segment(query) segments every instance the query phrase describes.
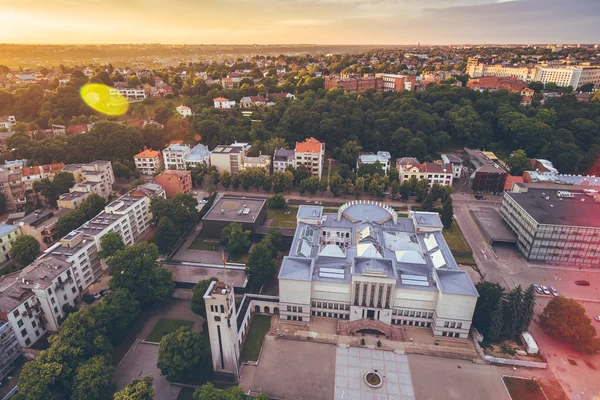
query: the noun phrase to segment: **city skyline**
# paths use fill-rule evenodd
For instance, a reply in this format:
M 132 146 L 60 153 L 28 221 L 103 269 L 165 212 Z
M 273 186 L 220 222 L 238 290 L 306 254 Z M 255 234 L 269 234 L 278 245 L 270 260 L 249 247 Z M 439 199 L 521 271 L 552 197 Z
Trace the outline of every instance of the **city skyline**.
M 6 27 L 0 37 L 0 43 L 45 44 L 163 43 L 168 44 L 379 44 L 471 44 L 594 43 L 600 35 L 600 27 L 596 22 L 600 16 L 600 4 L 594 0 L 519 0 L 515 1 L 493 0 L 435 0 L 424 6 L 412 0 L 273 0 L 265 4 L 255 0 L 192 1 L 188 0 L 174 0 L 166 4 L 159 0 L 134 1 L 121 4 L 115 0 L 54 0 L 50 2 L 39 0 L 7 0 L 0 12 Z M 556 27 L 574 24 L 578 29 L 567 30 Z

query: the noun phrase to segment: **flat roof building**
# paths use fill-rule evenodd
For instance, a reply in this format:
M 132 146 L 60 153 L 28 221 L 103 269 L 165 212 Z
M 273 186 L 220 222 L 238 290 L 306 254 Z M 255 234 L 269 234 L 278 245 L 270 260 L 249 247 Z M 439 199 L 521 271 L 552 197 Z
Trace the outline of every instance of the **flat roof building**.
M 192 184 L 191 171 L 169 170 L 165 170 L 155 177 L 156 184 L 157 184 L 164 188 L 165 192 L 167 198 L 172 198 L 179 194 L 187 194 L 192 193 L 193 186 Z
M 367 153 L 365 152 L 359 154 L 357 161 L 357 168 L 359 168 L 361 164 L 366 164 L 370 165 L 379 162 L 382 168 L 383 172 L 387 175 L 388 172 L 391 165 L 391 156 L 389 152 L 385 151 L 379 151 L 376 153 L 371 152 Z
M 465 148 L 465 154 L 473 169 L 473 171 L 469 179 L 470 190 L 477 192 L 499 193 L 503 192 L 506 178 L 508 172 L 501 164 L 496 156 L 491 152 L 476 150 Z
M 215 202 L 211 208 L 202 219 L 203 230 L 211 237 L 220 237 L 221 230 L 232 222 L 237 222 L 241 224 L 243 229 L 255 232 L 257 228 L 263 225 L 266 219 L 266 199 L 258 198 L 244 198 L 229 196 L 223 196 Z
M 580 265 L 594 267 L 600 266 L 600 196 L 597 189 L 585 189 L 580 191 L 570 190 L 538 189 L 519 184 L 515 184 L 512 192 L 504 193 L 500 210 L 501 217 L 518 236 L 517 246 L 527 259 L 533 261 L 542 261 L 559 264 L 570 265 Z
M 215 167 L 219 173 L 226 171 L 232 173 L 239 173 L 243 168 L 244 160 L 251 148 L 251 145 L 247 143 L 239 143 L 235 142 L 230 145 L 218 145 L 210 154 L 210 165 Z

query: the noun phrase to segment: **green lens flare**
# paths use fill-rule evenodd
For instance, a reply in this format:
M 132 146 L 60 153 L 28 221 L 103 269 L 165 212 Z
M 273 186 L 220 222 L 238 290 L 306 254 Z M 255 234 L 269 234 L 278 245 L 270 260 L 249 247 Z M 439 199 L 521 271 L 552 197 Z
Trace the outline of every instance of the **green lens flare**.
M 95 110 L 101 113 L 112 116 L 124 115 L 127 111 L 129 106 L 127 99 L 123 96 L 119 94 L 117 90 L 106 85 L 93 83 L 95 84 L 85 84 L 80 90 L 80 94 L 85 103 Z

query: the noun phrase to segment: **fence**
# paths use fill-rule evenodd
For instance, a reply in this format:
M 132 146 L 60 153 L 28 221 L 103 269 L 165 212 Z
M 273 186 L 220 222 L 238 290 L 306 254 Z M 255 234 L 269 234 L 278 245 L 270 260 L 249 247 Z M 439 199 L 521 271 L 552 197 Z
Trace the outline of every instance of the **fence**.
M 486 355 L 481 347 L 477 341 L 478 340 L 473 339 L 477 352 L 482 359 L 488 363 L 492 363 L 505 365 L 509 365 L 534 368 L 545 369 L 547 368 L 547 363 L 541 362 L 521 360 L 502 358 Z
M 16 386 L 8 392 L 2 399 L 3 400 L 7 400 L 13 397 L 18 391 L 18 387 Z

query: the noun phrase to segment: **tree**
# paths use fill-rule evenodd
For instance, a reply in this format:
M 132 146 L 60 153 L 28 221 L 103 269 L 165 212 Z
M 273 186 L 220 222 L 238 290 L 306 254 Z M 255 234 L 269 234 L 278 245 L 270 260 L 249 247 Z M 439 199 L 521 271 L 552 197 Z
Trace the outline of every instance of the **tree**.
M 519 311 L 521 322 L 519 328 L 519 333 L 527 331 L 535 313 L 534 310 L 536 304 L 535 291 L 534 285 L 530 285 L 523 293 L 520 312 Z
M 333 196 L 337 197 L 341 194 L 343 185 L 344 183 L 343 179 L 338 172 L 334 173 L 330 180 L 329 184 L 330 192 L 331 192 Z
M 73 174 L 69 172 L 59 172 L 55 174 L 52 183 L 56 189 L 57 196 L 58 195 L 69 192 L 70 187 L 71 189 L 75 184 L 75 179 Z
M 206 318 L 206 313 L 204 295 L 212 282 L 217 280 L 217 278 L 211 277 L 212 278 L 200 281 L 194 286 L 193 291 L 193 296 L 191 302 L 191 308 L 194 313 L 203 317 Z
M 56 226 L 60 236 L 64 236 L 76 229 L 80 226 L 85 222 L 85 215 L 80 209 L 75 209 L 59 217 L 58 221 Z
M 159 222 L 156 234 L 155 233 L 154 241 L 158 247 L 161 254 L 167 254 L 171 252 L 175 247 L 180 239 L 180 232 L 171 220 L 167 217 L 162 217 Z
M 517 176 L 522 176 L 524 171 L 531 169 L 531 159 L 527 157 L 527 156 L 524 150 L 517 150 L 509 157 L 507 164 L 509 165 L 511 174 Z
M 21 372 L 19 379 L 19 389 L 23 396 L 27 400 L 61 400 L 68 398 L 60 384 L 61 378 L 64 368 L 62 364 L 58 362 L 45 362 L 41 359 L 38 359 L 25 363 Z
M 89 359 L 78 368 L 73 385 L 71 400 L 108 400 L 112 399 L 115 387 L 112 381 L 112 375 L 114 371 L 113 361 L 101 356 L 97 356 Z
M 109 283 L 111 289 L 117 289 L 121 288 L 128 289 L 136 300 L 137 299 L 143 307 L 151 306 L 158 303 L 169 301 L 175 286 L 170 272 L 157 262 L 159 255 L 158 248 L 152 243 L 143 242 L 118 251 L 108 260 L 111 272 L 112 278 Z
M 598 91 L 596 91 L 593 96 L 591 100 L 591 101 L 596 102 L 600 102 L 600 90 Z
M 209 342 L 204 339 L 200 333 L 191 331 L 189 327 L 181 327 L 177 330 L 164 336 L 160 342 L 157 366 L 169 382 L 195 383 L 200 382 L 205 382 L 211 378 L 212 374 L 212 360 Z
M 10 252 L 10 256 L 18 262 L 22 266 L 26 266 L 33 262 L 36 259 L 40 252 L 40 245 L 38 241 L 32 236 L 26 235 L 19 235 L 13 243 Z
M 276 209 L 283 209 L 287 208 L 287 205 L 284 196 L 280 193 L 274 195 L 268 200 L 268 204 L 269 208 Z
M 408 200 L 411 192 L 410 186 L 408 180 L 407 182 L 406 180 L 401 183 L 399 188 L 399 192 L 401 199 L 405 201 Z
M 267 244 L 262 241 L 254 247 L 248 258 L 248 261 L 246 265 L 246 272 L 249 276 L 249 281 L 253 286 L 258 287 L 262 285 L 275 274 L 276 268 L 273 256 L 273 249 Z
M 356 198 L 360 198 L 365 189 L 365 181 L 363 177 L 358 177 L 354 183 L 354 193 L 356 197 Z
M 78 209 L 83 212 L 85 216 L 86 220 L 90 220 L 103 211 L 106 206 L 106 202 L 104 198 L 96 194 L 92 194 L 86 198 L 82 203 Z
M 125 245 L 119 233 L 113 232 L 109 232 L 100 239 L 101 249 L 100 256 L 103 258 L 109 258 L 113 256 L 116 252 L 125 248 Z
M 227 389 L 220 389 L 216 388 L 212 382 L 208 382 L 196 390 L 193 394 L 193 400 L 244 400 L 247 398 L 245 394 L 241 388 L 237 386 L 234 386 Z M 261 393 L 253 399 L 264 400 L 269 400 L 269 397 Z
M 220 180 L 221 184 L 225 190 L 228 190 L 232 183 L 232 175 L 228 171 L 224 171 L 221 175 Z
M 433 209 L 434 204 L 433 195 L 430 193 L 426 195 L 422 203 L 422 204 L 421 208 L 425 211 L 432 211 Z
M 499 301 L 501 302 L 504 295 L 504 288 L 497 283 L 483 281 L 476 284 L 476 288 L 479 295 L 473 316 L 473 323 L 478 330 L 485 336 L 488 336 L 491 324 L 491 317 Z M 502 318 L 502 313 L 500 317 Z
M 221 244 L 225 246 L 229 252 L 237 254 L 243 253 L 245 251 L 249 248 L 251 243 L 249 237 L 251 232 L 248 230 L 243 230 L 242 225 L 234 222 L 226 226 L 221 232 Z
M 487 339 L 492 342 L 496 342 L 500 340 L 502 334 L 503 326 L 503 303 L 502 298 L 498 298 L 492 312 L 490 316 L 490 320 L 489 325 L 487 328 Z
M 521 306 L 523 294 L 522 288 L 519 284 L 506 295 L 506 300 L 504 306 L 504 330 L 503 332 L 504 336 L 510 337 L 521 332 L 519 330 L 522 322 L 520 313 L 522 306 Z
M 428 180 L 422 179 L 416 183 L 415 192 L 416 196 L 416 200 L 417 202 L 421 202 L 425 199 L 429 192 L 429 185 L 427 181 Z
M 442 205 L 442 211 L 440 215 L 441 220 L 445 228 L 447 229 L 451 227 L 453 220 L 453 201 L 451 196 L 447 196 Z
M 539 325 L 545 333 L 554 338 L 584 349 L 591 346 L 592 341 L 596 334 L 596 329 L 592 326 L 592 322 L 586 314 L 585 308 L 575 300 L 559 296 L 551 299 L 539 316 Z
M 155 393 L 152 386 L 153 378 L 150 374 L 141 380 L 135 379 L 130 382 L 124 389 L 114 394 L 114 400 L 153 400 Z
M 319 188 L 319 180 L 316 176 L 312 175 L 311 176 L 307 178 L 300 182 L 300 184 L 304 184 L 306 189 L 310 194 L 312 196 L 316 194 Z

